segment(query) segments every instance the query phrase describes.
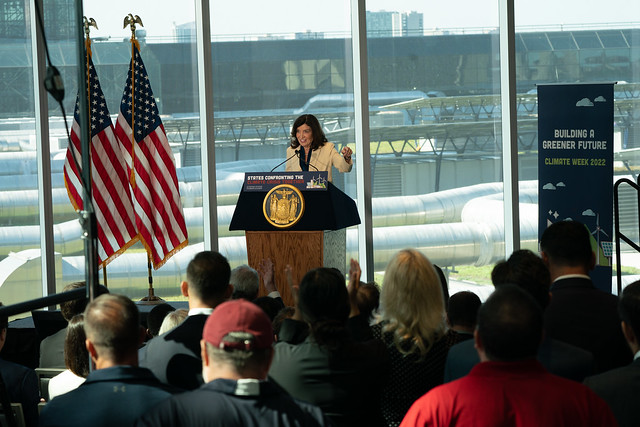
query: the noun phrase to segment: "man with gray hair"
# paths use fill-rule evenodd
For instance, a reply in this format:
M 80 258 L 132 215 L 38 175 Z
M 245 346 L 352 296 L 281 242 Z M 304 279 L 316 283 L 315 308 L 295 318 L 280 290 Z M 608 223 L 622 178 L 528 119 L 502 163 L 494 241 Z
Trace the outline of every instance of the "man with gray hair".
M 270 321 L 265 313 L 253 303 L 240 299 L 221 303 L 209 317 L 205 325 L 201 342 L 202 368 L 206 383 L 196 390 L 176 395 L 145 414 L 138 422 L 137 426 L 168 426 L 173 425 L 196 426 L 323 426 L 329 421 L 318 407 L 295 400 L 279 387 L 266 380 L 273 357 L 273 332 Z
M 229 282 L 233 287 L 232 299 L 238 299 L 242 298 L 247 300 L 252 301 L 258 297 L 259 287 L 260 282 L 258 272 L 254 269 L 247 265 L 241 265 L 231 270 Z
M 148 369 L 138 367 L 138 347 L 144 341 L 145 331 L 140 325 L 138 309 L 130 299 L 121 295 L 105 294 L 98 297 L 88 304 L 84 313 L 84 324 L 86 335 L 86 346 L 96 369 L 88 375 L 85 382 L 76 389 L 52 399 L 43 409 L 40 418 L 40 426 L 131 426 L 139 416 L 153 406 L 171 396 L 171 390 L 162 385 Z

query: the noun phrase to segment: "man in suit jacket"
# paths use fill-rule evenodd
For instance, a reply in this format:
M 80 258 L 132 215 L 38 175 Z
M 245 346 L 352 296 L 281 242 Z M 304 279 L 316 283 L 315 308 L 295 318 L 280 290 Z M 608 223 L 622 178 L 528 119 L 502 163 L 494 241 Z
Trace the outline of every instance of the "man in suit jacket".
M 625 288 L 619 302 L 619 313 L 622 320 L 621 325 L 625 338 L 634 356 L 634 360 L 631 364 L 586 379 L 585 383 L 609 404 L 618 422 L 621 427 L 638 425 L 638 408 L 640 404 L 640 281 L 636 281 Z
M 575 221 L 560 221 L 549 226 L 544 232 L 540 241 L 541 255 L 550 272 L 552 281 L 550 303 L 545 313 L 545 331 L 551 337 L 590 351 L 595 359 L 597 373 L 626 365 L 631 361 L 631 355 L 619 326 L 617 310 L 617 297 L 596 288 L 588 274 L 595 265 L 595 255 L 591 248 L 590 234 L 584 225 Z
M 187 390 L 197 389 L 203 382 L 202 375 L 202 363 L 200 349 L 200 342 L 206 320 L 216 306 L 228 299 L 233 291 L 233 287 L 229 284 L 230 272 L 230 267 L 226 258 L 217 252 L 213 251 L 204 251 L 197 254 L 187 267 L 186 281 L 181 282 L 181 293 L 188 298 L 189 306 L 189 313 L 185 321 L 175 328 L 151 340 L 140 351 L 140 365 L 149 368 L 161 382 Z
M 543 310 L 548 306 L 550 298 L 549 289 L 551 281 L 549 271 L 540 257 L 528 250 L 517 250 L 506 260 L 496 264 L 491 275 L 492 282 L 497 289 L 506 284 L 514 284 L 523 289 L 532 296 Z M 551 373 L 566 378 L 581 382 L 585 377 L 594 373 L 594 358 L 592 354 L 585 350 L 551 338 L 545 335 L 537 351 L 537 360 Z M 445 383 L 466 376 L 480 360 L 472 340 L 454 345 L 449 351 L 445 367 Z
M 34 370 L 16 363 L 11 362 L 0 359 L 0 373 L 10 401 L 14 403 L 21 403 L 25 420 L 26 426 L 36 426 L 38 422 L 38 405 L 40 398 L 38 380 Z M 0 320 L 0 351 L 3 348 L 7 338 L 8 318 L 3 316 Z
M 143 342 L 146 332 L 140 325 L 138 309 L 130 299 L 122 295 L 106 294 L 98 297 L 88 304 L 84 314 L 84 324 L 86 335 L 86 346 L 96 369 L 89 374 L 85 382 L 76 389 L 55 398 L 45 405 L 40 416 L 40 426 L 132 426 L 135 420 L 152 407 L 171 396 L 171 390 L 159 382 L 148 369 L 138 367 L 138 346 Z

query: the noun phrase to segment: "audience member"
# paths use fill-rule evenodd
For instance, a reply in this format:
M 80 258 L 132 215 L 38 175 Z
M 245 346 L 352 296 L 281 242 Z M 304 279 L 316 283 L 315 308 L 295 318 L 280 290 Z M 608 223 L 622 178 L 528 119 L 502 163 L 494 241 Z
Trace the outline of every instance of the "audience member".
M 252 301 L 256 305 L 262 309 L 269 318 L 272 321 L 282 308 L 282 302 L 275 299 L 267 296 L 262 296 L 264 297 L 259 297 Z
M 229 285 L 230 268 L 226 258 L 217 252 L 213 251 L 204 251 L 195 255 L 188 265 L 186 273 L 186 280 L 180 283 L 182 295 L 188 298 L 189 312 L 187 319 L 174 329 L 149 341 L 145 347 L 140 350 L 140 365 L 149 368 L 161 382 L 191 391 L 202 384 L 202 364 L 200 352 L 200 341 L 206 320 L 216 306 L 229 298 L 234 288 Z
M 159 331 L 159 335 L 167 332 L 181 324 L 188 316 L 188 310 L 184 309 L 178 309 L 169 312 L 164 318 L 160 327 Z
M 36 426 L 38 423 L 38 405 L 40 398 L 38 379 L 34 370 L 16 363 L 10 362 L 0 358 L 0 375 L 2 378 L 9 397 L 10 401 L 16 403 L 21 403 L 25 420 L 26 426 Z M 0 317 L 0 351 L 4 347 L 7 337 L 8 321 L 8 317 Z
M 90 372 L 89 359 L 89 355 L 85 345 L 86 337 L 84 329 L 84 315 L 80 314 L 73 317 L 68 324 L 64 350 L 66 370 L 50 379 L 48 384 L 49 400 L 55 397 L 75 389 L 83 383 Z
M 231 270 L 229 282 L 233 287 L 233 293 L 231 299 L 237 299 L 241 298 L 252 301 L 258 297 L 260 280 L 258 273 L 256 270 L 247 265 L 241 265 Z
M 371 323 L 378 311 L 380 302 L 380 287 L 374 282 L 365 283 L 363 281 L 358 288 L 357 297 L 357 302 L 360 313 Z
M 374 336 L 382 340 L 388 349 L 392 373 L 383 388 L 380 404 L 385 421 L 390 426 L 397 426 L 406 412 L 414 401 L 430 389 L 443 383 L 444 365 L 449 348 L 460 339 L 456 333 L 447 329 L 443 295 L 441 281 L 432 264 L 423 254 L 413 249 L 405 249 L 395 254 L 388 264 L 384 276 L 381 296 L 382 314 L 382 322 L 373 326 Z
M 45 368 L 66 369 L 65 363 L 64 350 L 66 334 L 66 328 L 65 328 L 43 339 L 40 344 L 40 353 L 39 368 Z M 68 322 L 76 315 L 82 314 L 88 302 L 88 298 L 84 297 L 73 300 L 67 301 L 60 303 L 60 310 L 64 319 Z M 76 289 L 85 288 L 85 281 L 70 283 L 63 288 L 63 292 L 71 291 Z M 98 289 L 98 295 L 109 292 L 106 287 L 100 285 Z
M 448 426 L 453 425 L 502 426 L 615 426 L 615 420 L 607 404 L 584 385 L 548 373 L 540 363 L 535 360 L 537 349 L 543 334 L 543 318 L 541 308 L 530 295 L 514 285 L 503 285 L 495 290 L 479 310 L 475 340 L 476 346 L 482 362 L 473 368 L 470 374 L 458 380 L 435 388 L 416 401 L 405 416 L 401 426 Z
M 167 314 L 176 310 L 174 307 L 167 303 L 163 303 L 154 306 L 149 312 L 147 316 L 147 338 L 148 340 L 160 334 L 161 326 Z
M 171 395 L 148 369 L 138 367 L 138 348 L 145 338 L 145 331 L 140 324 L 138 309 L 130 299 L 121 295 L 101 295 L 88 304 L 84 314 L 84 323 L 86 335 L 86 346 L 96 370 L 89 374 L 85 382 L 76 389 L 55 398 L 44 406 L 40 419 L 40 426 L 95 426 L 132 426 L 139 416 Z
M 206 322 L 201 343 L 203 370 L 206 384 L 195 390 L 174 396 L 143 416 L 137 425 L 144 426 L 257 426 L 321 426 L 328 423 L 320 409 L 308 404 L 296 401 L 280 388 L 266 380 L 273 355 L 273 333 L 270 320 L 260 308 L 246 300 L 240 299 L 226 302 L 218 306 Z
M 281 309 L 274 319 L 272 323 L 274 334 L 274 342 L 279 340 L 278 335 L 279 337 L 281 327 L 284 320 L 292 318 L 295 313 L 295 307 L 286 307 Z
M 562 221 L 550 225 L 544 232 L 540 240 L 541 255 L 550 272 L 553 283 L 551 287 L 551 301 L 545 313 L 545 331 L 551 337 L 579 347 L 591 352 L 595 359 L 597 373 L 626 365 L 632 358 L 619 325 L 617 310 L 617 297 L 595 287 L 588 274 L 595 264 L 595 255 L 592 250 L 590 234 L 584 225 L 575 221 Z
M 531 295 L 544 312 L 549 303 L 550 273 L 541 258 L 529 250 L 517 250 L 507 260 L 497 263 L 491 273 L 492 282 L 496 288 L 506 284 L 516 285 Z M 593 374 L 595 366 L 593 355 L 586 350 L 551 338 L 546 333 L 538 349 L 537 359 L 550 373 L 580 382 L 587 376 Z M 471 370 L 480 360 L 473 341 L 469 341 L 457 344 L 450 349 L 445 367 L 445 382 L 460 378 L 468 374 Z
M 382 343 L 376 340 L 363 340 L 371 334 L 366 318 L 360 315 L 355 301 L 360 275 L 359 265 L 353 259 L 347 290 L 342 274 L 328 268 L 317 268 L 306 273 L 299 286 L 294 317 L 283 322 L 275 349 L 274 361 L 269 372 L 271 378 L 296 398 L 317 405 L 339 426 L 365 425 L 370 426 L 380 425 L 382 421 L 376 403 L 380 388 L 387 374 L 387 353 Z
M 450 329 L 459 334 L 461 340 L 468 340 L 473 338 L 473 333 L 475 329 L 477 312 L 481 304 L 479 297 L 475 293 L 468 291 L 460 291 L 450 297 L 447 312 L 447 320 Z
M 436 272 L 438 275 L 442 289 L 443 294 L 444 304 L 445 311 L 448 310 L 448 305 L 450 297 L 447 279 L 445 274 L 441 267 L 437 266 L 438 265 L 433 264 L 434 269 L 435 267 Z
M 618 422 L 621 427 L 638 426 L 638 408 L 640 404 L 640 280 L 625 287 L 619 301 L 619 313 L 621 320 L 621 327 L 627 342 L 634 356 L 634 360 L 631 364 L 586 379 L 585 383 L 609 404 Z

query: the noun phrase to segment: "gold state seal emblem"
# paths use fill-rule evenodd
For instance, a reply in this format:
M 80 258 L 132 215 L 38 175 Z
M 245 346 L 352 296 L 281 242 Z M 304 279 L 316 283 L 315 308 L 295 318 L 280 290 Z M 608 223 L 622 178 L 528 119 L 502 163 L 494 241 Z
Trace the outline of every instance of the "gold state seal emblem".
M 290 227 L 297 223 L 304 213 L 304 199 L 302 193 L 294 186 L 287 184 L 281 184 L 270 190 L 265 197 L 263 203 L 263 213 L 266 220 L 272 225 L 279 228 L 285 228 Z

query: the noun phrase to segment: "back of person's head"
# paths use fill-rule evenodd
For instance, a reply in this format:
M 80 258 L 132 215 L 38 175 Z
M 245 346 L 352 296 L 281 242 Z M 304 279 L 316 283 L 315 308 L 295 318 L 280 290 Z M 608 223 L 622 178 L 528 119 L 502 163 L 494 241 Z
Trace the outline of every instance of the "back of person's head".
M 333 269 L 324 267 L 311 270 L 304 275 L 299 285 L 298 302 L 298 307 L 304 320 L 310 325 L 311 334 L 317 343 L 332 350 L 339 348 L 344 343 L 346 331 L 345 327 L 350 311 L 350 305 L 345 280 L 340 273 Z
M 618 303 L 618 309 L 621 320 L 626 323 L 628 327 L 630 327 L 639 343 L 640 341 L 640 281 L 636 281 L 626 286 L 623 290 Z
M 419 251 L 412 249 L 404 249 L 395 254 L 389 262 L 386 269 L 381 294 L 381 304 L 383 308 L 383 319 L 390 321 L 387 330 L 394 331 L 397 349 L 406 353 L 416 352 L 424 356 L 431 347 L 446 331 L 446 324 L 443 295 L 441 282 L 431 262 Z
M 92 342 L 100 357 L 118 364 L 136 354 L 142 337 L 138 310 L 135 304 L 127 296 L 112 294 L 105 294 L 99 296 L 89 303 L 84 311 L 85 332 L 88 340 Z
M 202 301 L 213 306 L 225 298 L 226 293 L 228 289 L 230 274 L 230 267 L 226 257 L 215 251 L 204 251 L 195 255 L 187 267 L 187 280 L 189 288 L 189 294 L 193 294 Z
M 273 298 L 266 296 L 255 298 L 252 302 L 262 309 L 272 322 L 282 307 L 281 302 Z
M 365 283 L 361 282 L 358 288 L 356 298 L 357 305 L 361 314 L 365 316 L 367 319 L 372 320 L 379 307 L 380 301 L 380 287 L 374 282 Z
M 489 360 L 508 361 L 521 360 L 529 358 L 535 358 L 543 334 L 543 320 L 542 311 L 538 303 L 528 293 L 516 286 L 507 284 L 497 287 L 478 311 L 477 332 L 483 348 Z
M 442 268 L 435 264 L 433 264 L 433 266 L 437 273 L 441 283 L 442 288 L 445 311 L 448 309 L 448 305 L 450 297 L 446 276 Z
M 208 318 L 203 330 L 203 341 L 209 361 L 204 360 L 204 364 L 221 364 L 231 368 L 242 378 L 266 379 L 273 352 L 273 331 L 270 320 L 264 312 L 254 304 L 243 299 L 238 300 L 231 300 L 220 304 Z M 207 382 L 216 378 L 205 378 Z M 205 377 L 208 370 L 204 369 Z
M 150 337 L 154 337 L 160 334 L 161 325 L 162 325 L 165 318 L 168 314 L 176 310 L 174 307 L 167 303 L 163 303 L 154 306 L 149 312 L 147 316 L 147 330 Z
M 87 297 L 83 295 L 83 297 L 60 303 L 60 310 L 62 315 L 67 322 L 76 315 L 83 313 L 89 301 Z M 86 284 L 83 280 L 78 282 L 70 283 L 63 288 L 63 292 L 66 292 L 86 287 Z M 105 293 L 109 293 L 108 289 L 102 285 L 98 286 L 97 296 Z
M 480 298 L 475 293 L 468 291 L 462 291 L 456 293 L 450 297 L 447 315 L 450 327 L 461 327 L 472 330 L 475 328 L 478 310 L 481 304 Z
M 569 220 L 554 223 L 544 230 L 540 242 L 540 250 L 545 253 L 548 258 L 550 263 L 560 266 L 577 267 L 583 267 L 588 271 L 591 267 L 593 255 L 591 244 L 590 234 L 584 225 L 576 221 Z
M 161 325 L 159 329 L 159 334 L 163 334 L 174 328 L 179 325 L 187 318 L 188 314 L 188 310 L 184 309 L 178 309 L 168 313 L 163 320 Z
M 76 375 L 85 378 L 87 377 L 90 371 L 89 362 L 89 356 L 85 344 L 86 336 L 84 328 L 84 314 L 78 314 L 71 318 L 67 327 L 64 348 L 64 352 L 65 366 Z
M 259 276 L 256 270 L 247 265 L 242 265 L 231 270 L 229 282 L 234 288 L 234 290 L 231 298 L 236 299 L 243 298 L 247 300 L 252 301 L 258 297 L 259 287 Z
M 520 287 L 533 296 L 543 310 L 546 308 L 550 299 L 549 294 L 549 290 L 551 283 L 551 277 L 548 269 L 541 258 L 537 255 L 529 250 L 518 250 L 513 252 L 509 258 L 496 264 L 493 269 L 491 275 L 492 284 L 496 287 L 506 284 L 513 284 Z
M 295 313 L 295 308 L 287 306 L 281 309 L 272 321 L 272 325 L 274 333 L 274 337 L 277 339 L 280 332 L 281 327 L 285 319 L 292 318 Z

